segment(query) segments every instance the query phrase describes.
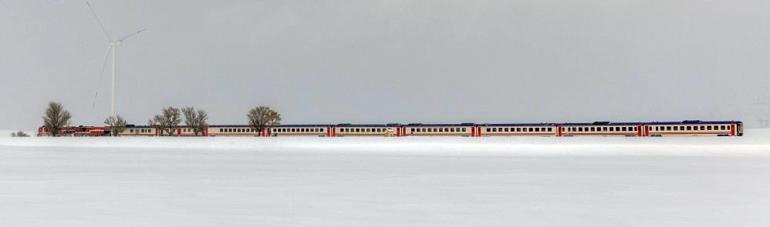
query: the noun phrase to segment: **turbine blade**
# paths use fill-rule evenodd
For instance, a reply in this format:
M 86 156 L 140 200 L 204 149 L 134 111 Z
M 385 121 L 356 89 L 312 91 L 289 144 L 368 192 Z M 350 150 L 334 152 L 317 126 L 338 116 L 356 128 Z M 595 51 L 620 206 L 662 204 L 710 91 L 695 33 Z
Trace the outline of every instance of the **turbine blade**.
M 86 1 L 86 3 L 92 15 L 95 19 L 103 32 L 105 36 L 109 42 L 113 42 L 113 40 L 111 36 L 107 30 L 106 29 L 103 23 L 96 13 L 95 12 L 95 11 L 91 5 L 90 2 Z
M 136 36 L 145 31 L 147 30 L 145 29 L 141 29 L 137 31 L 122 37 L 117 41 L 121 41 L 121 42 L 128 39 Z
M 110 47 L 108 47 L 105 53 L 102 64 L 100 65 L 102 66 L 99 72 L 99 80 L 98 84 L 101 85 L 106 66 L 109 58 L 110 52 L 111 54 L 112 48 Z M 98 89 L 95 93 L 95 95 L 92 102 L 92 108 L 95 108 L 96 102 L 98 98 L 99 94 Z

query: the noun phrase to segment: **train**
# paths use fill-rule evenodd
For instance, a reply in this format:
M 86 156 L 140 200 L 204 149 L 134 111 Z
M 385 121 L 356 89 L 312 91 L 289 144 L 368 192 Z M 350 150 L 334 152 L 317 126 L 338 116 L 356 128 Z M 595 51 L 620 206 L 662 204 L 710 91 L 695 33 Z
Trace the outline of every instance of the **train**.
M 687 120 L 685 121 L 655 122 L 617 122 L 601 121 L 586 123 L 513 123 L 491 124 L 462 123 L 456 124 L 426 124 L 418 123 L 400 124 L 396 123 L 384 124 L 312 124 L 282 125 L 268 126 L 258 130 L 248 125 L 209 125 L 197 136 L 214 137 L 248 136 L 257 137 L 315 136 L 320 137 L 349 137 L 372 136 L 398 137 L 427 136 L 491 137 L 504 136 L 541 136 L 564 137 L 593 136 L 651 137 L 676 136 L 743 136 L 743 123 L 739 121 L 713 121 Z M 60 136 L 110 136 L 111 132 L 109 127 L 91 126 L 64 127 L 60 132 Z M 161 132 L 156 128 L 144 125 L 127 125 L 126 129 L 117 135 L 122 136 L 160 136 Z M 173 129 L 172 136 L 196 136 L 190 127 L 178 126 Z M 49 130 L 41 126 L 38 130 L 38 136 L 44 136 L 49 135 Z

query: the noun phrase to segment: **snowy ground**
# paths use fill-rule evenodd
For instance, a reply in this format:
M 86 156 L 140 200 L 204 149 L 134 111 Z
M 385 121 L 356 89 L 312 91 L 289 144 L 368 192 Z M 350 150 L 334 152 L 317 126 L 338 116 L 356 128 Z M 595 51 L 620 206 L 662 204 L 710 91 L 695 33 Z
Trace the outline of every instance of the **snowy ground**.
M 652 138 L 246 138 L 0 138 L 0 226 L 395 226 L 770 226 L 770 145 L 770 131 L 752 130 L 744 137 Z

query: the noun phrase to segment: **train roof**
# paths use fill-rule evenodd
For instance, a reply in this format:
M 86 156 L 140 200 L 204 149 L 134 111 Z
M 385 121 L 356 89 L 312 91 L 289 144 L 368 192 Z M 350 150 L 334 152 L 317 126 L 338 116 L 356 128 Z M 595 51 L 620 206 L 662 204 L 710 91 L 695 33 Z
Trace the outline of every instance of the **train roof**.
M 494 126 L 507 127 L 526 126 L 554 126 L 558 124 L 552 123 L 495 123 L 493 124 L 487 123 L 485 124 L 479 124 L 476 126 Z
M 743 122 L 739 121 L 711 121 L 691 120 L 684 120 L 686 121 L 682 121 L 676 122 L 678 121 L 662 122 L 647 122 L 643 124 L 652 125 L 659 125 L 680 124 L 739 124 Z

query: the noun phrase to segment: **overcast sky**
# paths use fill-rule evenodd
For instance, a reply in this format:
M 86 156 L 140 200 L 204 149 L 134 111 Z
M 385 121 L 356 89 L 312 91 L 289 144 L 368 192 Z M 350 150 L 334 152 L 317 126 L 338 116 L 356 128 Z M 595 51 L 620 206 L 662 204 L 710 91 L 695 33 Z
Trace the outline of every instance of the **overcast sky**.
M 148 31 L 130 40 L 119 49 L 117 110 L 132 123 L 143 124 L 164 106 L 194 106 L 207 110 L 212 124 L 243 124 L 249 107 L 268 104 L 281 112 L 285 123 L 492 122 L 552 122 L 610 120 L 617 121 L 702 119 L 743 120 L 752 125 L 758 118 L 757 103 L 770 101 L 770 0 L 709 1 L 575 0 L 383 0 L 361 1 L 286 0 L 208 1 L 166 0 L 106 1 L 92 0 L 92 4 L 113 36 L 122 36 L 144 27 Z M 109 64 L 101 74 L 107 43 L 83 0 L 0 0 L 0 129 L 32 129 L 38 127 L 47 101 L 60 101 L 74 114 L 74 124 L 100 124 L 109 114 Z

